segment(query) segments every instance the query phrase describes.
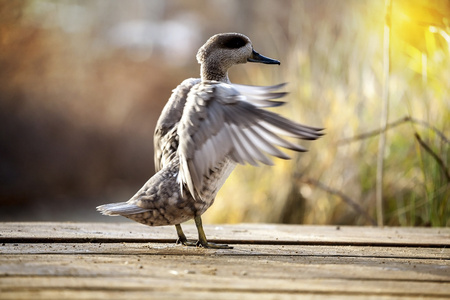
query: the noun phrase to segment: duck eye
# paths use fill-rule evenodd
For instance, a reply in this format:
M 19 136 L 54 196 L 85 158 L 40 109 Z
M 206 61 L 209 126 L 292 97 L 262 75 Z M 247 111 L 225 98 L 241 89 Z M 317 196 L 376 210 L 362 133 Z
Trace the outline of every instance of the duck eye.
M 223 44 L 224 48 L 235 49 L 245 46 L 247 42 L 243 39 L 239 37 L 234 37 L 230 39 L 225 41 L 224 42 Z

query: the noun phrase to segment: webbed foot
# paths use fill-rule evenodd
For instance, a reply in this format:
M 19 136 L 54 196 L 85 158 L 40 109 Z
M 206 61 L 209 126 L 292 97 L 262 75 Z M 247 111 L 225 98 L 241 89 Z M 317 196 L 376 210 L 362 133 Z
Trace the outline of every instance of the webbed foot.
M 196 246 L 199 247 L 214 249 L 233 249 L 233 247 L 225 244 L 218 244 L 210 242 L 205 241 L 203 242 L 199 240 L 198 242 L 197 240 Z
M 182 229 L 180 224 L 176 224 L 175 226 L 177 231 L 178 238 L 176 242 L 176 244 L 181 244 L 185 246 L 197 246 L 197 243 L 193 241 L 189 241 L 186 237 Z
M 197 227 L 199 239 L 197 242 L 191 241 L 188 240 L 185 235 L 182 229 L 180 224 L 176 224 L 175 226 L 177 231 L 178 238 L 176 242 L 176 244 L 181 244 L 185 246 L 193 246 L 206 248 L 213 249 L 234 249 L 232 248 L 234 247 L 223 244 L 218 244 L 210 242 L 207 241 L 202 225 L 201 217 L 199 217 L 201 216 L 195 217 L 195 223 Z
M 197 216 L 194 220 L 198 231 L 199 239 L 197 243 L 195 244 L 199 247 L 201 247 L 213 249 L 232 249 L 233 247 L 223 244 L 218 244 L 212 243 L 207 241 L 206 236 L 203 229 L 201 217 Z
M 197 242 L 186 240 L 188 239 L 181 240 L 183 239 L 178 238 L 176 241 L 176 244 L 181 244 L 185 246 L 197 246 Z

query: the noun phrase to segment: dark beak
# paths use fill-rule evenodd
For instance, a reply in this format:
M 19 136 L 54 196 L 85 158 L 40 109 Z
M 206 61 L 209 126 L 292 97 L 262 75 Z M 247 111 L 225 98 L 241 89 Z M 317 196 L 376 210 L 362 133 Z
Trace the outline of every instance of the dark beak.
M 260 54 L 254 50 L 252 50 L 252 56 L 246 60 L 249 62 L 253 62 L 267 64 L 276 64 L 280 65 L 280 61 L 266 57 Z

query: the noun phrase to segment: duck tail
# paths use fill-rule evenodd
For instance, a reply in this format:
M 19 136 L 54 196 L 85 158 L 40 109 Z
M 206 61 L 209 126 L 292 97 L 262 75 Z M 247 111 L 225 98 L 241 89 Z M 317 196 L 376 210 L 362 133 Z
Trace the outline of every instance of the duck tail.
M 104 215 L 113 216 L 120 216 L 118 215 L 124 216 L 146 212 L 149 210 L 140 207 L 134 204 L 131 204 L 127 202 L 122 202 L 118 203 L 112 203 L 98 206 L 96 209 L 101 213 Z

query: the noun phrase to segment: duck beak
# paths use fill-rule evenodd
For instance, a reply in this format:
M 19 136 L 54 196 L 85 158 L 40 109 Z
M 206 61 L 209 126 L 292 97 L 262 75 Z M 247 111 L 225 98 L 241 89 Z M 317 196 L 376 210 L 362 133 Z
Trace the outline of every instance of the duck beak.
M 252 54 L 251 57 L 246 60 L 249 62 L 261 63 L 266 64 L 276 64 L 280 65 L 280 61 L 266 57 L 260 54 L 254 50 L 252 50 Z

